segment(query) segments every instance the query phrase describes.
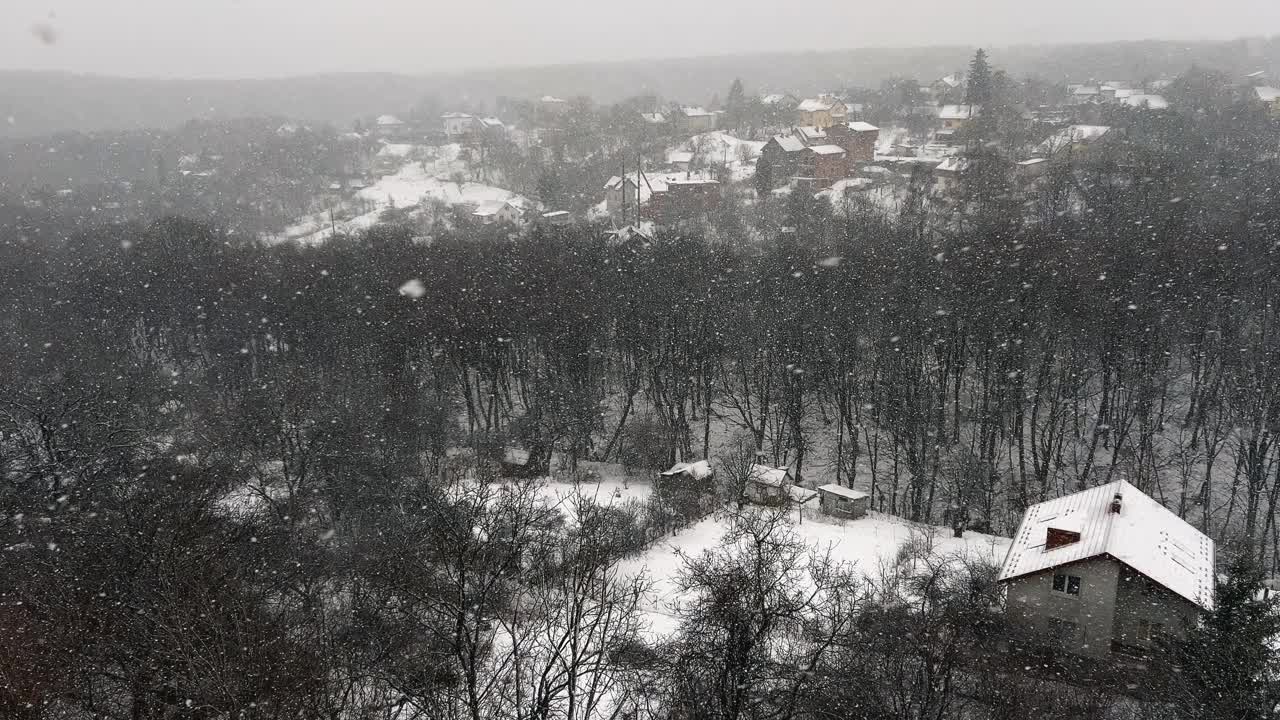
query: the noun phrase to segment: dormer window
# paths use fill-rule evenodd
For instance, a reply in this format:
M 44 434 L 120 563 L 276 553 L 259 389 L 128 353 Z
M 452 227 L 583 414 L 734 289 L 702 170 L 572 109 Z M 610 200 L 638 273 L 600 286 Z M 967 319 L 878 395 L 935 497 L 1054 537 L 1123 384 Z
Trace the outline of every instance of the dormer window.
M 1050 527 L 1047 531 L 1045 546 L 1045 552 L 1061 547 L 1079 542 L 1081 538 L 1080 532 Z

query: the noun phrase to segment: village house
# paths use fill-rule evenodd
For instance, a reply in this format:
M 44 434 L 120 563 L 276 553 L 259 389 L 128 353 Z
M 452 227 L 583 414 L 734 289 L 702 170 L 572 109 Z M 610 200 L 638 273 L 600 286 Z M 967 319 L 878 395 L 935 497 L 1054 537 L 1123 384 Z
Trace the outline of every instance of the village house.
M 711 210 L 718 206 L 721 196 L 720 183 L 707 174 L 690 172 L 670 173 L 629 173 L 626 177 L 613 176 L 605 185 L 605 210 L 611 216 L 622 219 L 635 218 L 638 207 L 640 217 L 670 222 Z
M 954 97 L 958 99 L 958 94 L 962 92 L 964 83 L 963 76 L 958 73 L 951 73 L 932 82 L 929 87 L 923 89 L 929 95 L 936 100 L 941 101 Z
M 1070 88 L 1071 94 L 1071 102 L 1075 104 L 1084 104 L 1098 102 L 1101 96 L 1100 87 L 1093 85 L 1078 85 Z
M 838 123 L 844 123 L 847 116 L 847 108 L 844 103 L 837 99 L 829 97 L 802 100 L 796 108 L 797 117 L 796 124 L 800 126 L 811 126 L 819 128 L 827 128 Z
M 933 175 L 935 186 L 939 192 L 946 193 L 951 191 L 959 185 L 964 174 L 968 169 L 970 164 L 968 159 L 954 155 L 945 158 L 934 168 Z
M 799 126 L 792 129 L 791 133 L 800 140 L 807 146 L 827 144 L 828 140 L 828 135 L 826 129 L 820 127 L 809 125 L 811 126 Z
M 473 219 L 483 225 L 502 224 L 510 224 L 515 225 L 520 224 L 522 217 L 521 210 L 510 202 L 506 201 L 491 201 L 479 204 L 471 214 Z
M 475 121 L 474 116 L 466 113 L 454 112 L 450 112 L 441 115 L 441 123 L 442 129 L 446 136 L 451 139 L 456 139 L 472 131 Z
M 686 172 L 692 168 L 694 157 L 694 152 L 689 150 L 672 150 L 667 155 L 667 161 L 668 165 L 673 171 Z
M 802 139 L 790 134 L 775 135 L 763 146 L 757 165 L 757 172 L 766 172 L 774 185 L 778 185 L 796 175 L 799 170 L 803 156 L 807 148 Z
M 1047 138 L 1034 148 L 1033 153 L 1036 157 L 1053 158 L 1060 155 L 1078 155 L 1088 151 L 1109 139 L 1111 135 L 1111 130 L 1110 126 L 1090 125 L 1072 125 L 1060 130 Z
M 374 124 L 374 132 L 377 137 L 385 139 L 395 139 L 403 136 L 407 128 L 406 124 L 396 116 L 387 114 L 377 117 Z
M 826 484 L 818 487 L 819 507 L 822 513 L 838 518 L 849 519 L 858 519 L 865 516 L 869 508 L 870 494 L 837 484 Z
M 715 130 L 717 118 L 716 114 L 700 107 L 682 107 L 676 117 L 676 125 L 678 130 L 683 133 L 694 134 Z
M 868 163 L 874 160 L 875 150 L 879 135 L 879 128 L 866 122 L 855 121 L 845 124 L 835 125 L 827 130 L 829 141 L 844 148 L 848 154 L 848 161 L 851 167 L 854 163 Z
M 1280 89 L 1268 86 L 1253 87 L 1254 96 L 1256 100 L 1269 108 L 1273 116 L 1280 117 Z
M 549 95 L 541 97 L 538 104 L 539 109 L 548 115 L 559 116 L 566 112 L 568 108 L 568 101 L 564 99 Z
M 941 107 L 938 112 L 938 116 L 942 129 L 955 131 L 963 128 L 975 117 L 981 112 L 981 106 L 969 104 L 948 104 Z
M 1063 653 L 1102 659 L 1142 657 L 1163 637 L 1180 638 L 1197 622 L 1200 612 L 1214 609 L 1215 546 L 1212 540 L 1129 483 L 1121 480 L 1034 505 L 1027 510 L 1003 564 L 999 579 L 1007 591 L 1006 617 L 1021 641 Z
M 832 144 L 810 146 L 801 161 L 800 178 L 808 181 L 810 189 L 819 189 L 828 187 L 838 180 L 845 178 L 848 174 L 848 154 L 841 146 Z
M 643 122 L 650 125 L 658 126 L 666 124 L 668 120 L 665 114 L 657 112 L 642 112 L 640 115 Z
M 761 95 L 760 100 L 761 104 L 770 107 L 789 109 L 794 108 L 799 104 L 799 100 L 791 94 L 785 93 L 772 93 Z
M 773 467 L 761 464 L 753 464 L 749 471 L 744 489 L 744 495 L 747 500 L 760 504 L 780 504 L 789 500 L 791 496 L 790 489 L 798 483 L 792 468 L 788 467 Z

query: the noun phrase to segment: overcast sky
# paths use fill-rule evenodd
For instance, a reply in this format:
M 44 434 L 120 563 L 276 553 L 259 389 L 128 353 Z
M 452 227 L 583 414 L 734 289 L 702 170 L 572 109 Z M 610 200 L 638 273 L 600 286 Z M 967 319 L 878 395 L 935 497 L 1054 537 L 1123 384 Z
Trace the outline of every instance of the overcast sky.
M 768 50 L 824 50 L 874 46 L 987 45 L 1130 39 L 1213 39 L 1280 33 L 1280 0 L 874 0 L 355 0 L 0 0 L 0 69 L 58 69 L 130 76 L 237 77 L 273 76 L 331 71 L 391 71 L 414 73 L 477 67 L 710 55 Z

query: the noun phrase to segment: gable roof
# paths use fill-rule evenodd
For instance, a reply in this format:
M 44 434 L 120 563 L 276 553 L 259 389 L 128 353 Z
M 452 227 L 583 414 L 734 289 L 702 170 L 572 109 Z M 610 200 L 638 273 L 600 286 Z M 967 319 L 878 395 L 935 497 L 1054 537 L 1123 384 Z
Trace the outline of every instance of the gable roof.
M 1213 610 L 1215 548 L 1213 541 L 1159 503 L 1125 481 L 1121 480 L 1034 505 L 1026 511 L 1003 564 L 998 580 L 1004 581 L 1095 557 L 1110 556 L 1178 595 L 1206 610 Z M 1046 551 L 1044 547 L 1049 527 L 1080 532 L 1079 541 Z M 1111 499 L 1118 494 L 1122 497 L 1120 513 L 1110 512 Z
M 785 152 L 797 152 L 805 149 L 805 145 L 801 139 L 789 134 L 775 135 L 769 142 L 777 144 L 778 147 Z
M 715 114 L 701 107 L 682 107 L 681 112 L 687 117 L 701 117 L 714 115 Z
M 980 112 L 981 106 L 969 104 L 948 104 L 941 107 L 938 113 L 939 119 L 948 120 L 966 120 L 976 115 Z
M 387 114 L 389 115 L 380 115 L 375 121 L 377 126 L 390 126 L 403 125 L 404 123 L 397 116 Z
M 828 145 L 821 145 L 811 146 L 809 149 L 814 153 L 820 155 L 842 155 L 846 153 L 845 149 L 837 145 Z
M 854 121 L 847 124 L 849 129 L 855 132 L 866 132 L 879 131 L 878 127 L 863 121 Z
M 797 108 L 800 112 L 814 112 L 834 110 L 838 107 L 843 107 L 843 103 L 834 99 L 810 98 L 802 101 Z
M 1257 98 L 1264 102 L 1275 102 L 1280 100 L 1280 89 L 1267 86 L 1260 86 L 1254 88 Z
M 774 487 L 782 487 L 785 483 L 790 473 L 789 469 L 786 467 L 777 468 L 765 465 L 757 464 L 753 464 L 748 475 L 749 480 L 758 484 Z
M 836 484 L 827 484 L 818 487 L 817 490 L 821 493 L 828 493 L 852 500 L 868 498 L 869 494 L 865 492 L 855 490 L 851 488 Z
M 1051 155 L 1071 147 L 1076 144 L 1087 144 L 1095 141 L 1110 132 L 1111 128 L 1107 126 L 1093 125 L 1072 125 L 1060 130 L 1039 144 L 1033 151 L 1038 155 Z
M 694 479 L 704 479 L 712 476 L 712 469 L 708 461 L 704 460 L 691 463 L 682 462 L 676 463 L 673 467 L 666 471 L 660 473 L 661 476 L 672 477 L 680 475 L 686 475 Z

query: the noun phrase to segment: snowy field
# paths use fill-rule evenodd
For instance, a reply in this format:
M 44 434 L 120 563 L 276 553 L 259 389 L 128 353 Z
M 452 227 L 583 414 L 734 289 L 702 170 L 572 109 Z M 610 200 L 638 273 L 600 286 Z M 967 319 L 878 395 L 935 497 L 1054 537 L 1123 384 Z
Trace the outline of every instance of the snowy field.
M 734 182 L 742 182 L 750 179 L 755 173 L 756 166 L 755 162 L 766 142 L 743 140 L 721 131 L 713 131 L 695 136 L 677 146 L 670 148 L 667 153 L 669 158 L 673 153 L 692 152 L 694 156 L 694 166 L 702 168 L 724 165 L 728 169 Z
M 867 577 L 876 577 L 883 566 L 893 563 L 899 550 L 913 535 L 930 535 L 937 551 L 944 555 L 966 555 L 1001 564 L 1012 540 L 1007 538 L 966 531 L 963 538 L 954 538 L 951 529 L 913 523 L 885 513 L 872 512 L 859 520 L 842 520 L 819 514 L 814 500 L 806 506 L 802 514 L 793 509 L 790 514 L 793 531 L 814 550 L 821 553 L 829 551 L 834 560 L 852 565 L 856 571 Z M 652 582 L 652 589 L 644 605 L 647 620 L 653 637 L 671 635 L 677 628 L 680 602 L 676 580 L 686 557 L 694 557 L 717 545 L 730 526 L 727 518 L 713 515 L 651 545 L 645 552 L 624 562 L 625 572 L 646 574 Z M 571 514 L 575 493 L 581 493 L 601 504 L 622 503 L 632 498 L 643 503 L 653 491 L 651 481 L 626 478 L 615 464 L 598 467 L 601 472 L 601 482 L 577 485 L 549 482 L 539 490 L 546 502 Z
M 278 239 L 294 240 L 304 244 L 320 242 L 337 233 L 354 233 L 374 226 L 384 211 L 391 208 L 420 211 L 425 203 L 438 202 L 448 206 L 467 205 L 475 206 L 491 202 L 509 202 L 520 208 L 537 208 L 535 202 L 516 193 L 486 184 L 456 180 L 468 173 L 468 165 L 457 143 L 438 147 L 401 144 L 385 144 L 378 154 L 381 159 L 400 159 L 403 163 L 396 172 L 385 176 L 357 193 L 354 201 L 335 209 L 333 219 L 326 211 L 303 218 L 283 231 Z

